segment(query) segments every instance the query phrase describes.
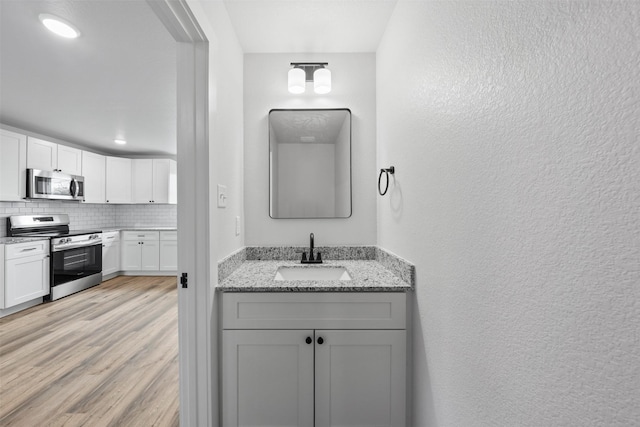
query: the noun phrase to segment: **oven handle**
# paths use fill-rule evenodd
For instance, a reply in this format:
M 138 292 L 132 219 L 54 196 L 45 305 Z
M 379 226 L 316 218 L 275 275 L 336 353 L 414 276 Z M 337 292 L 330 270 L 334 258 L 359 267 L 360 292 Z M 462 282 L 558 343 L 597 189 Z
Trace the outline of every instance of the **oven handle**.
M 60 247 L 55 247 L 53 248 L 53 252 L 61 252 L 70 249 L 75 249 L 85 247 L 97 246 L 101 246 L 102 244 L 101 240 L 92 240 L 91 243 L 85 242 L 76 243 L 76 244 L 67 245 Z

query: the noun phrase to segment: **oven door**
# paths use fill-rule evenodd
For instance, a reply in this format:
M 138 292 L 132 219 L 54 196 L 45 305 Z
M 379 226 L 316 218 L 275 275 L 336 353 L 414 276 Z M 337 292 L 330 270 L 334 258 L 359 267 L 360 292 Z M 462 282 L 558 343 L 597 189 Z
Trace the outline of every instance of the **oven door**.
M 102 272 L 102 243 L 61 250 L 52 253 L 52 275 L 51 286 L 53 287 Z
M 84 197 L 84 179 L 82 176 L 70 175 L 57 172 L 45 171 L 34 169 L 27 169 L 27 198 L 34 199 L 82 200 Z

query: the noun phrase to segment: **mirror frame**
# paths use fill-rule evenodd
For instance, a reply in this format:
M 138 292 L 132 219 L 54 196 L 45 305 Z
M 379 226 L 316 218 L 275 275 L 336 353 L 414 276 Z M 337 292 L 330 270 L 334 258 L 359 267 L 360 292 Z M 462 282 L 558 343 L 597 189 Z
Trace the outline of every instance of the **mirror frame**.
M 314 108 L 292 109 L 282 109 L 277 108 L 269 110 L 267 118 L 268 132 L 268 151 L 269 155 L 267 160 L 269 164 L 267 169 L 269 174 L 268 181 L 268 213 L 270 218 L 278 220 L 297 219 L 324 219 L 328 220 L 339 219 L 337 220 L 351 218 L 353 214 L 353 166 L 352 162 L 353 150 L 353 114 L 349 108 Z M 350 121 L 349 132 L 349 216 L 317 217 L 273 217 L 271 213 L 272 183 L 271 156 L 271 123 L 270 118 L 272 112 L 288 112 L 312 111 L 343 111 L 347 113 Z

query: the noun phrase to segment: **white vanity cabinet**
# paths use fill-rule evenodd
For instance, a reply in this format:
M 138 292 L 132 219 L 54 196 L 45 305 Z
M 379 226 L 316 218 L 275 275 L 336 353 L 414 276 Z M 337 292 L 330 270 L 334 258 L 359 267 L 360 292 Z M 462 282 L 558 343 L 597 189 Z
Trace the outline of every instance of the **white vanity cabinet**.
M 108 231 L 102 233 L 102 275 L 104 280 L 114 277 L 114 275 L 120 271 L 120 231 Z
M 27 136 L 9 131 L 0 129 L 0 201 L 20 201 L 25 197 L 26 189 L 26 178 Z
M 27 168 L 38 169 L 48 171 L 59 171 L 67 174 L 76 175 L 81 175 L 82 171 L 82 150 L 62 145 L 48 141 L 32 137 L 28 137 L 27 144 Z
M 406 425 L 406 293 L 274 293 L 247 293 L 222 293 L 222 426 L 264 425 L 293 426 L 378 426 L 401 427 Z
M 49 271 L 50 261 L 48 240 L 35 241 L 2 245 L 4 254 L 2 261 L 4 268 L 4 285 L 0 293 L 0 309 L 6 309 L 48 295 L 50 291 L 50 276 Z

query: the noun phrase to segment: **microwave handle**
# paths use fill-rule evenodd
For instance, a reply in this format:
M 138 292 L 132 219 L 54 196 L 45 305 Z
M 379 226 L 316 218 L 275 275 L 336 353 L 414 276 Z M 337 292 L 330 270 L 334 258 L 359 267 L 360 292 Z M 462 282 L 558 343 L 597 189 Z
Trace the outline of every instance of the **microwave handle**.
M 79 190 L 79 186 L 76 180 L 72 178 L 70 188 L 72 196 L 77 197 L 78 197 Z

